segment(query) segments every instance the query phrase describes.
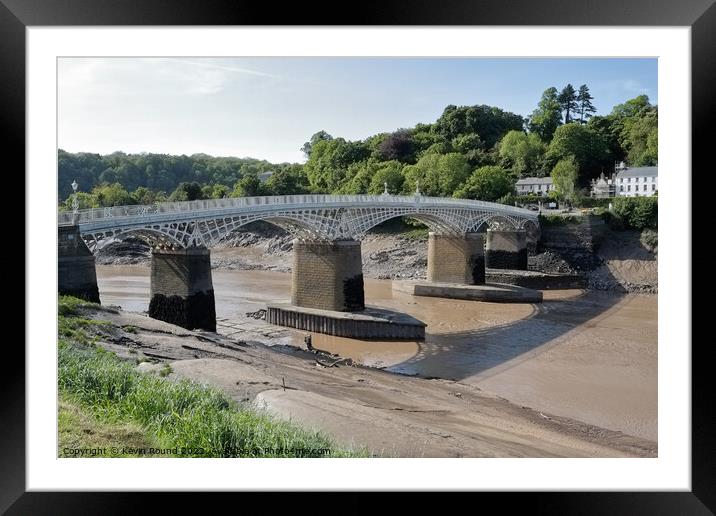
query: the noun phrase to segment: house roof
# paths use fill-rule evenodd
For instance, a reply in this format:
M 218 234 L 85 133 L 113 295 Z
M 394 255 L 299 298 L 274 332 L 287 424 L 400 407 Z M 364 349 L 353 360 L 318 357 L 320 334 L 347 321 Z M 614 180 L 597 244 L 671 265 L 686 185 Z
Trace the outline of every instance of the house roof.
M 642 177 L 658 177 L 658 166 L 652 166 L 650 167 L 631 167 L 621 171 L 617 173 L 617 178 Z
M 520 179 L 515 183 L 518 185 L 544 184 L 552 184 L 552 177 L 529 177 Z

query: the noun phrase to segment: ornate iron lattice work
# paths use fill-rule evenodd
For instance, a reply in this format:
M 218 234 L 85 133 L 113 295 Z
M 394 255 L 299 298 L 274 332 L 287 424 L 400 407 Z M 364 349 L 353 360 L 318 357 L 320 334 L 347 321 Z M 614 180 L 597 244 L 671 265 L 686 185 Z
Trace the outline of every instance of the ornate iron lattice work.
M 424 222 L 432 231 L 444 234 L 461 234 L 483 231 L 488 227 L 539 228 L 537 214 L 532 211 L 495 203 L 458 199 L 425 197 L 418 194 L 411 196 L 383 195 L 376 196 L 355 196 L 309 195 L 244 198 L 165 203 L 145 206 L 123 206 L 59 213 L 59 225 L 78 223 L 81 235 L 92 251 L 96 251 L 111 241 L 132 235 L 143 239 L 153 246 L 180 248 L 197 247 L 212 247 L 236 229 L 251 222 L 262 220 L 276 225 L 301 239 L 326 240 L 360 239 L 373 227 L 392 218 L 403 216 L 412 217 Z

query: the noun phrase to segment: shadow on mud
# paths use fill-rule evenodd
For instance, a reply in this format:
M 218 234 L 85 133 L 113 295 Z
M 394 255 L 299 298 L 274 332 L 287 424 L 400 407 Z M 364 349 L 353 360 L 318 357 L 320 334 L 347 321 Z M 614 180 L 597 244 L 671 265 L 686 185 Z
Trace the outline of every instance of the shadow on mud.
M 595 319 L 603 317 L 624 298 L 625 294 L 613 292 L 581 291 L 577 296 L 562 299 L 546 300 L 533 306 L 533 312 L 527 317 L 508 324 L 473 330 L 435 334 L 430 334 L 430 328 L 425 342 L 418 343 L 418 351 L 412 358 L 388 368 L 392 372 L 430 378 L 442 378 L 458 380 L 477 375 L 488 377 L 546 350 L 558 343 L 562 337 Z

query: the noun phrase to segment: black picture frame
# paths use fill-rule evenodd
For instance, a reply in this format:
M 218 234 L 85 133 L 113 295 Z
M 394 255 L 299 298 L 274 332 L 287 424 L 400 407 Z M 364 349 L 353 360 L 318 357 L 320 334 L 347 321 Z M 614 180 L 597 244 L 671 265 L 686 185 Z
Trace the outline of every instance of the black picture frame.
M 64 0 L 0 0 L 0 111 L 5 132 L 5 153 L 13 158 L 15 170 L 25 170 L 25 29 L 32 26 L 191 25 L 460 25 L 643 26 L 691 26 L 692 120 L 693 170 L 700 166 L 709 174 L 714 165 L 706 161 L 707 140 L 716 108 L 713 87 L 716 82 L 716 7 L 713 0 L 491 0 L 487 1 L 455 0 L 401 2 L 397 0 L 365 1 L 352 6 L 318 1 L 275 4 L 240 0 Z M 714 383 L 708 354 L 712 343 L 708 337 L 692 342 L 692 490 L 688 492 L 638 492 L 486 494 L 480 496 L 500 497 L 499 504 L 505 511 L 525 504 L 533 513 L 602 514 L 713 514 L 716 509 L 716 457 Z M 0 463 L 0 508 L 10 514 L 88 514 L 125 513 L 146 507 L 146 495 L 118 493 L 71 493 L 25 492 L 25 358 L 23 350 L 16 346 L 12 350 L 8 341 L 3 358 L 16 366 L 3 372 L 0 409 Z M 186 503 L 186 495 L 176 493 L 162 502 L 164 511 Z M 705 257 L 693 256 L 692 270 L 706 268 Z

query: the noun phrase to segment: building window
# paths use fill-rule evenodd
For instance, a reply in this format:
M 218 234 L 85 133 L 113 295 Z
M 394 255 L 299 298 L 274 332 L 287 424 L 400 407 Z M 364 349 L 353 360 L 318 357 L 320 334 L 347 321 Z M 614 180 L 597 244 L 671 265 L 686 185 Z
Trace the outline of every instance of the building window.
M 627 187 L 627 191 L 631 191 L 631 187 L 629 184 Z
M 647 185 L 643 185 L 643 191 L 646 191 L 647 189 Z
M 654 191 L 655 191 L 655 184 L 652 184 L 651 187 L 652 187 L 651 190 Z
M 624 186 L 622 185 L 620 185 L 620 192 L 623 192 L 624 190 Z

